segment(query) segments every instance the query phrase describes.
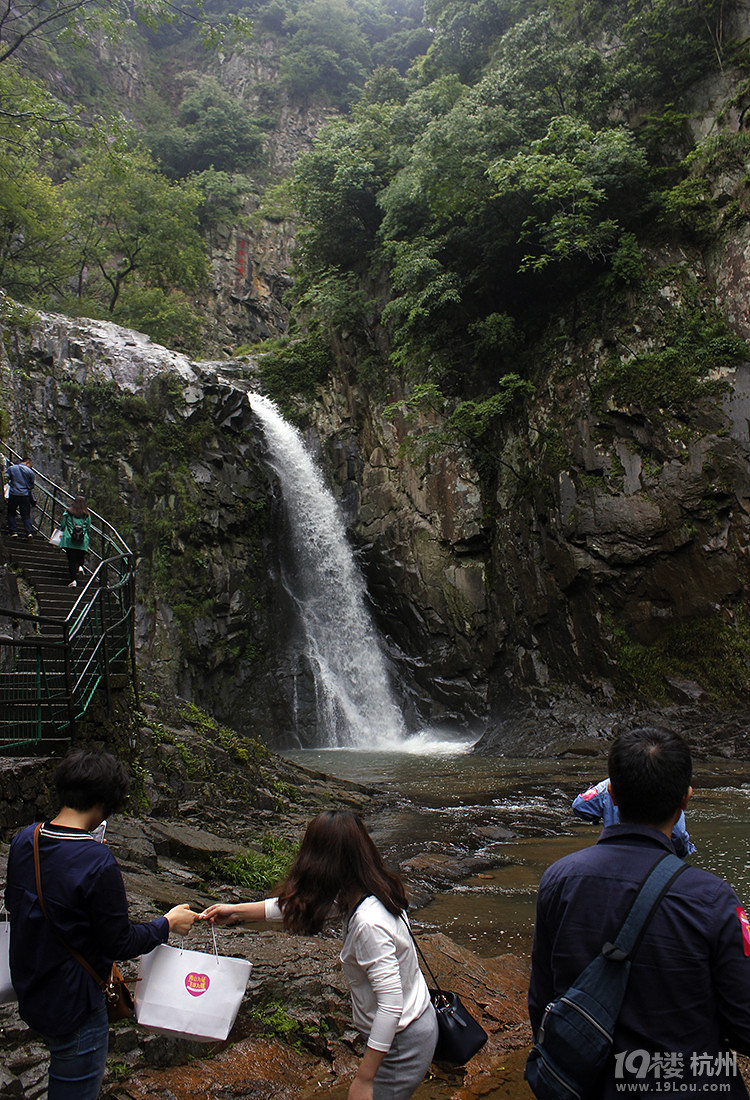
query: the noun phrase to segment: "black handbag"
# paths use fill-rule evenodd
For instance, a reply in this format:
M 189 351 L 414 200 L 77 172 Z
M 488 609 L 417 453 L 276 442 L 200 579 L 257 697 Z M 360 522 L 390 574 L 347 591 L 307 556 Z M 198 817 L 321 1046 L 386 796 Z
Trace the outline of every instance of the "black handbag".
M 430 998 L 436 1013 L 438 1028 L 438 1040 L 433 1060 L 452 1065 L 463 1066 L 484 1046 L 488 1038 L 487 1033 L 468 1011 L 456 993 L 441 989 L 406 920 L 405 921 L 415 947 L 434 984 L 434 988 L 429 989 Z
M 439 1035 L 434 1057 L 434 1061 L 463 1066 L 487 1043 L 488 1035 L 465 1007 L 457 994 L 436 988 L 429 991 L 437 1017 Z

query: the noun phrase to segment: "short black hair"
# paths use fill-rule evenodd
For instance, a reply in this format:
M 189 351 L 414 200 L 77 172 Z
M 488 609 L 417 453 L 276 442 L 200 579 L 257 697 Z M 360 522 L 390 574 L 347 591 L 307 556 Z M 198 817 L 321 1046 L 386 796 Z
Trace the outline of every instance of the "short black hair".
M 645 726 L 624 731 L 617 736 L 609 751 L 609 777 L 621 820 L 629 823 L 662 826 L 676 813 L 689 789 L 692 777 L 692 759 L 687 741 L 679 733 L 655 726 Z
M 79 749 L 74 749 L 66 755 L 57 770 L 55 777 L 55 785 L 61 805 L 82 812 L 89 810 L 99 804 L 103 804 L 105 817 L 120 809 L 124 803 L 129 789 L 129 778 L 124 764 L 110 753 Z

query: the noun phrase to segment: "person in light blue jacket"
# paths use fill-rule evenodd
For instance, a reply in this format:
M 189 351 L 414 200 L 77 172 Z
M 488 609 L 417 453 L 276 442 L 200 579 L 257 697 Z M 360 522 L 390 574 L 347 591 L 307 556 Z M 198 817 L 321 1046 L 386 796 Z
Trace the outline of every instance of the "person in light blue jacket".
M 606 778 L 578 795 L 572 803 L 573 812 L 579 817 L 589 822 L 601 822 L 604 828 L 619 823 L 619 810 L 612 798 L 609 778 Z M 681 813 L 672 831 L 671 838 L 676 854 L 683 858 L 697 850 L 691 840 L 686 828 L 684 812 Z

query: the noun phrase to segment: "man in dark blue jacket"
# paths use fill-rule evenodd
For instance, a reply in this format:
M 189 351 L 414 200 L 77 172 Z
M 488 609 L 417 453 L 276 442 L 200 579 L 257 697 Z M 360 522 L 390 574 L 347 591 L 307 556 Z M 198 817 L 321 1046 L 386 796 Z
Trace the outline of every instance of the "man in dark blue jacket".
M 733 1051 L 750 1053 L 750 924 L 736 895 L 726 881 L 691 866 L 680 875 L 660 903 L 633 958 L 629 983 L 615 1031 L 612 1055 L 600 1095 L 607 1100 L 631 1092 L 641 1097 L 662 1096 L 666 1092 L 715 1093 L 734 1098 L 747 1097 Z M 678 734 L 652 727 L 626 731 L 614 741 L 608 758 L 612 796 L 619 809 L 620 823 L 606 827 L 595 845 L 557 861 L 543 875 L 539 889 L 529 994 L 529 1016 L 536 1036 L 547 1003 L 565 991 L 606 943 L 614 940 L 643 879 L 664 851 L 673 851 L 672 828 L 692 796 L 692 764 L 688 745 Z
M 5 900 L 11 918 L 10 969 L 22 1019 L 41 1034 L 50 1051 L 48 1100 L 96 1100 L 105 1070 L 109 1028 L 104 991 L 71 952 L 77 952 L 106 985 L 114 959 L 134 958 L 167 941 L 170 931 L 184 936 L 196 917 L 187 904 L 176 906 L 163 916 L 142 924 L 131 924 L 121 872 L 110 850 L 91 834 L 105 818 L 122 806 L 128 791 L 128 778 L 122 763 L 109 754 L 76 749 L 67 756 L 56 771 L 55 783 L 62 807 L 53 821 L 42 823 L 38 833 L 39 875 L 44 911 L 38 895 L 34 853 L 35 824 L 27 827 L 14 837 L 9 854 Z

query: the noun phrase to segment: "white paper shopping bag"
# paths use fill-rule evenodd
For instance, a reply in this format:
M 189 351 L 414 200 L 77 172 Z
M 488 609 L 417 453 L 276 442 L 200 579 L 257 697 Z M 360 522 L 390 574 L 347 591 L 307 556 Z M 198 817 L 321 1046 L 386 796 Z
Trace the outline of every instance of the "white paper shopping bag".
M 238 1013 L 251 971 L 251 963 L 247 960 L 208 953 L 161 945 L 141 958 L 135 993 L 135 1014 L 138 1023 L 160 1034 L 206 1042 L 226 1039 Z
M 17 996 L 11 983 L 9 961 L 10 929 L 10 923 L 5 912 L 0 910 L 0 1004 L 9 1003 L 16 1000 Z

